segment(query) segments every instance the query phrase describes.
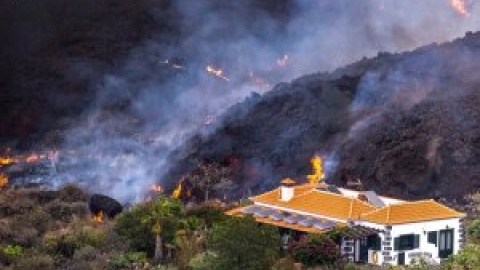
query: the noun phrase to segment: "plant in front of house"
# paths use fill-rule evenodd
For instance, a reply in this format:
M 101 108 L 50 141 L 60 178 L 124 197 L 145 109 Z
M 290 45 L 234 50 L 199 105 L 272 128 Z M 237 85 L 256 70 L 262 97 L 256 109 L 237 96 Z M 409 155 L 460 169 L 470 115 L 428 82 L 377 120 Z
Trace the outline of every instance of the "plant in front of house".
M 477 243 L 480 244 L 480 219 L 476 219 L 469 224 L 467 228 L 467 232 L 469 241 L 473 243 Z
M 317 235 L 311 234 L 297 241 L 290 244 L 289 249 L 293 256 L 295 260 L 309 267 L 313 266 L 326 265 L 333 265 L 339 262 L 341 258 L 340 252 L 334 240 L 327 236 L 323 235 Z
M 244 217 L 242 218 L 229 218 L 224 222 L 216 225 L 209 231 L 207 239 L 207 248 L 208 252 L 204 259 L 201 269 L 216 270 L 261 270 L 270 269 L 279 256 L 281 241 L 278 229 L 272 226 L 264 225 L 259 226 L 257 222 L 251 217 Z

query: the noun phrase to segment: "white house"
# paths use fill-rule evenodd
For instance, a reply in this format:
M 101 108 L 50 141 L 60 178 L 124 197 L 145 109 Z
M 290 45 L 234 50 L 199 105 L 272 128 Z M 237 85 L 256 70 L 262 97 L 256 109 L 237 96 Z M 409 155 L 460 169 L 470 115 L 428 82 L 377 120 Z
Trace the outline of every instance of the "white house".
M 406 265 L 422 258 L 435 264 L 460 250 L 462 239 L 461 219 L 466 216 L 433 200 L 406 201 L 380 196 L 371 191 L 362 192 L 340 188 L 323 183 L 302 184 L 298 185 L 292 179 L 285 179 L 280 187 L 265 193 L 249 198 L 254 204 L 248 206 L 231 210 L 227 214 L 234 215 L 253 215 L 258 222 L 270 224 L 283 228 L 283 231 L 305 233 L 323 233 L 337 227 L 349 227 L 342 236 L 339 246 L 343 255 L 353 262 L 383 265 Z

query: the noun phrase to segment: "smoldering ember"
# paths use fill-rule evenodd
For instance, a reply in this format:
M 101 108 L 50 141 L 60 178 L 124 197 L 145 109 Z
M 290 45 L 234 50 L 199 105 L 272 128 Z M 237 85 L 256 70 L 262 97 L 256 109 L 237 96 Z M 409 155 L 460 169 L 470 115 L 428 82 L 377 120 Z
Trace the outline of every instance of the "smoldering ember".
M 182 270 L 353 269 L 480 269 L 480 73 L 480 4 L 473 0 L 361 0 L 253 0 L 235 1 L 213 0 L 146 0 L 22 1 L 4 0 L 0 5 L 0 106 L 0 269 L 16 270 L 43 269 L 177 269 Z

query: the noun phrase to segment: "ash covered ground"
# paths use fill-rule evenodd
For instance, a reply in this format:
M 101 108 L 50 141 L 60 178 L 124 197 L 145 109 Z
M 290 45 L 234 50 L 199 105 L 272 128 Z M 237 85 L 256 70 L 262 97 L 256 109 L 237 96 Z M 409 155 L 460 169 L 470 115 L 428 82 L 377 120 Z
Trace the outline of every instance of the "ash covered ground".
M 40 183 L 58 186 L 68 182 L 76 182 L 98 193 L 105 193 L 125 202 L 140 200 L 154 182 L 171 187 L 200 160 L 212 160 L 233 168 L 235 185 L 232 196 L 259 191 L 277 184 L 281 177 L 297 177 L 309 173 L 309 160 L 314 153 L 326 157 L 329 182 L 344 185 L 359 178 L 365 187 L 389 195 L 407 198 L 438 197 L 460 197 L 478 188 L 480 181 L 477 176 L 479 146 L 478 115 L 478 71 L 480 47 L 480 34 L 469 34 L 462 39 L 466 32 L 480 30 L 480 8 L 467 0 L 463 10 L 447 1 L 400 1 L 372 0 L 355 3 L 351 1 L 227 1 L 110 0 L 84 1 L 78 5 L 66 5 L 63 0 L 11 1 L 0 7 L 0 28 L 6 41 L 0 44 L 0 99 L 2 106 L 0 125 L 1 156 L 14 159 L 0 168 L 12 184 Z

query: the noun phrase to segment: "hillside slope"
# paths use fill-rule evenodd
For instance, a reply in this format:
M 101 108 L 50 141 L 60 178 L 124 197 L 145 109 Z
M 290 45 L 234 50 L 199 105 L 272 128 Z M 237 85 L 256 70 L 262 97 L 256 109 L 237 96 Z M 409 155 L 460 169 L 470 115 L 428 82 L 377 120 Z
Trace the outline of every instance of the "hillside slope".
M 440 45 L 434 44 L 401 54 L 379 54 L 377 58 L 363 60 L 329 74 L 315 74 L 306 76 L 289 83 L 282 84 L 263 96 L 254 95 L 241 104 L 235 106 L 225 115 L 224 120 L 211 135 L 197 136 L 171 157 L 179 165 L 171 170 L 172 179 L 190 170 L 195 160 L 212 160 L 236 166 L 238 190 L 261 189 L 276 184 L 279 177 L 304 175 L 309 172 L 309 158 L 317 152 L 327 158 L 328 182 L 344 185 L 350 180 L 360 179 L 366 189 L 373 189 L 386 195 L 393 195 L 406 198 L 459 197 L 471 192 L 480 186 L 479 171 L 480 137 L 479 120 L 480 112 L 480 79 L 476 73 L 480 64 L 480 33 L 468 33 L 464 38 Z

